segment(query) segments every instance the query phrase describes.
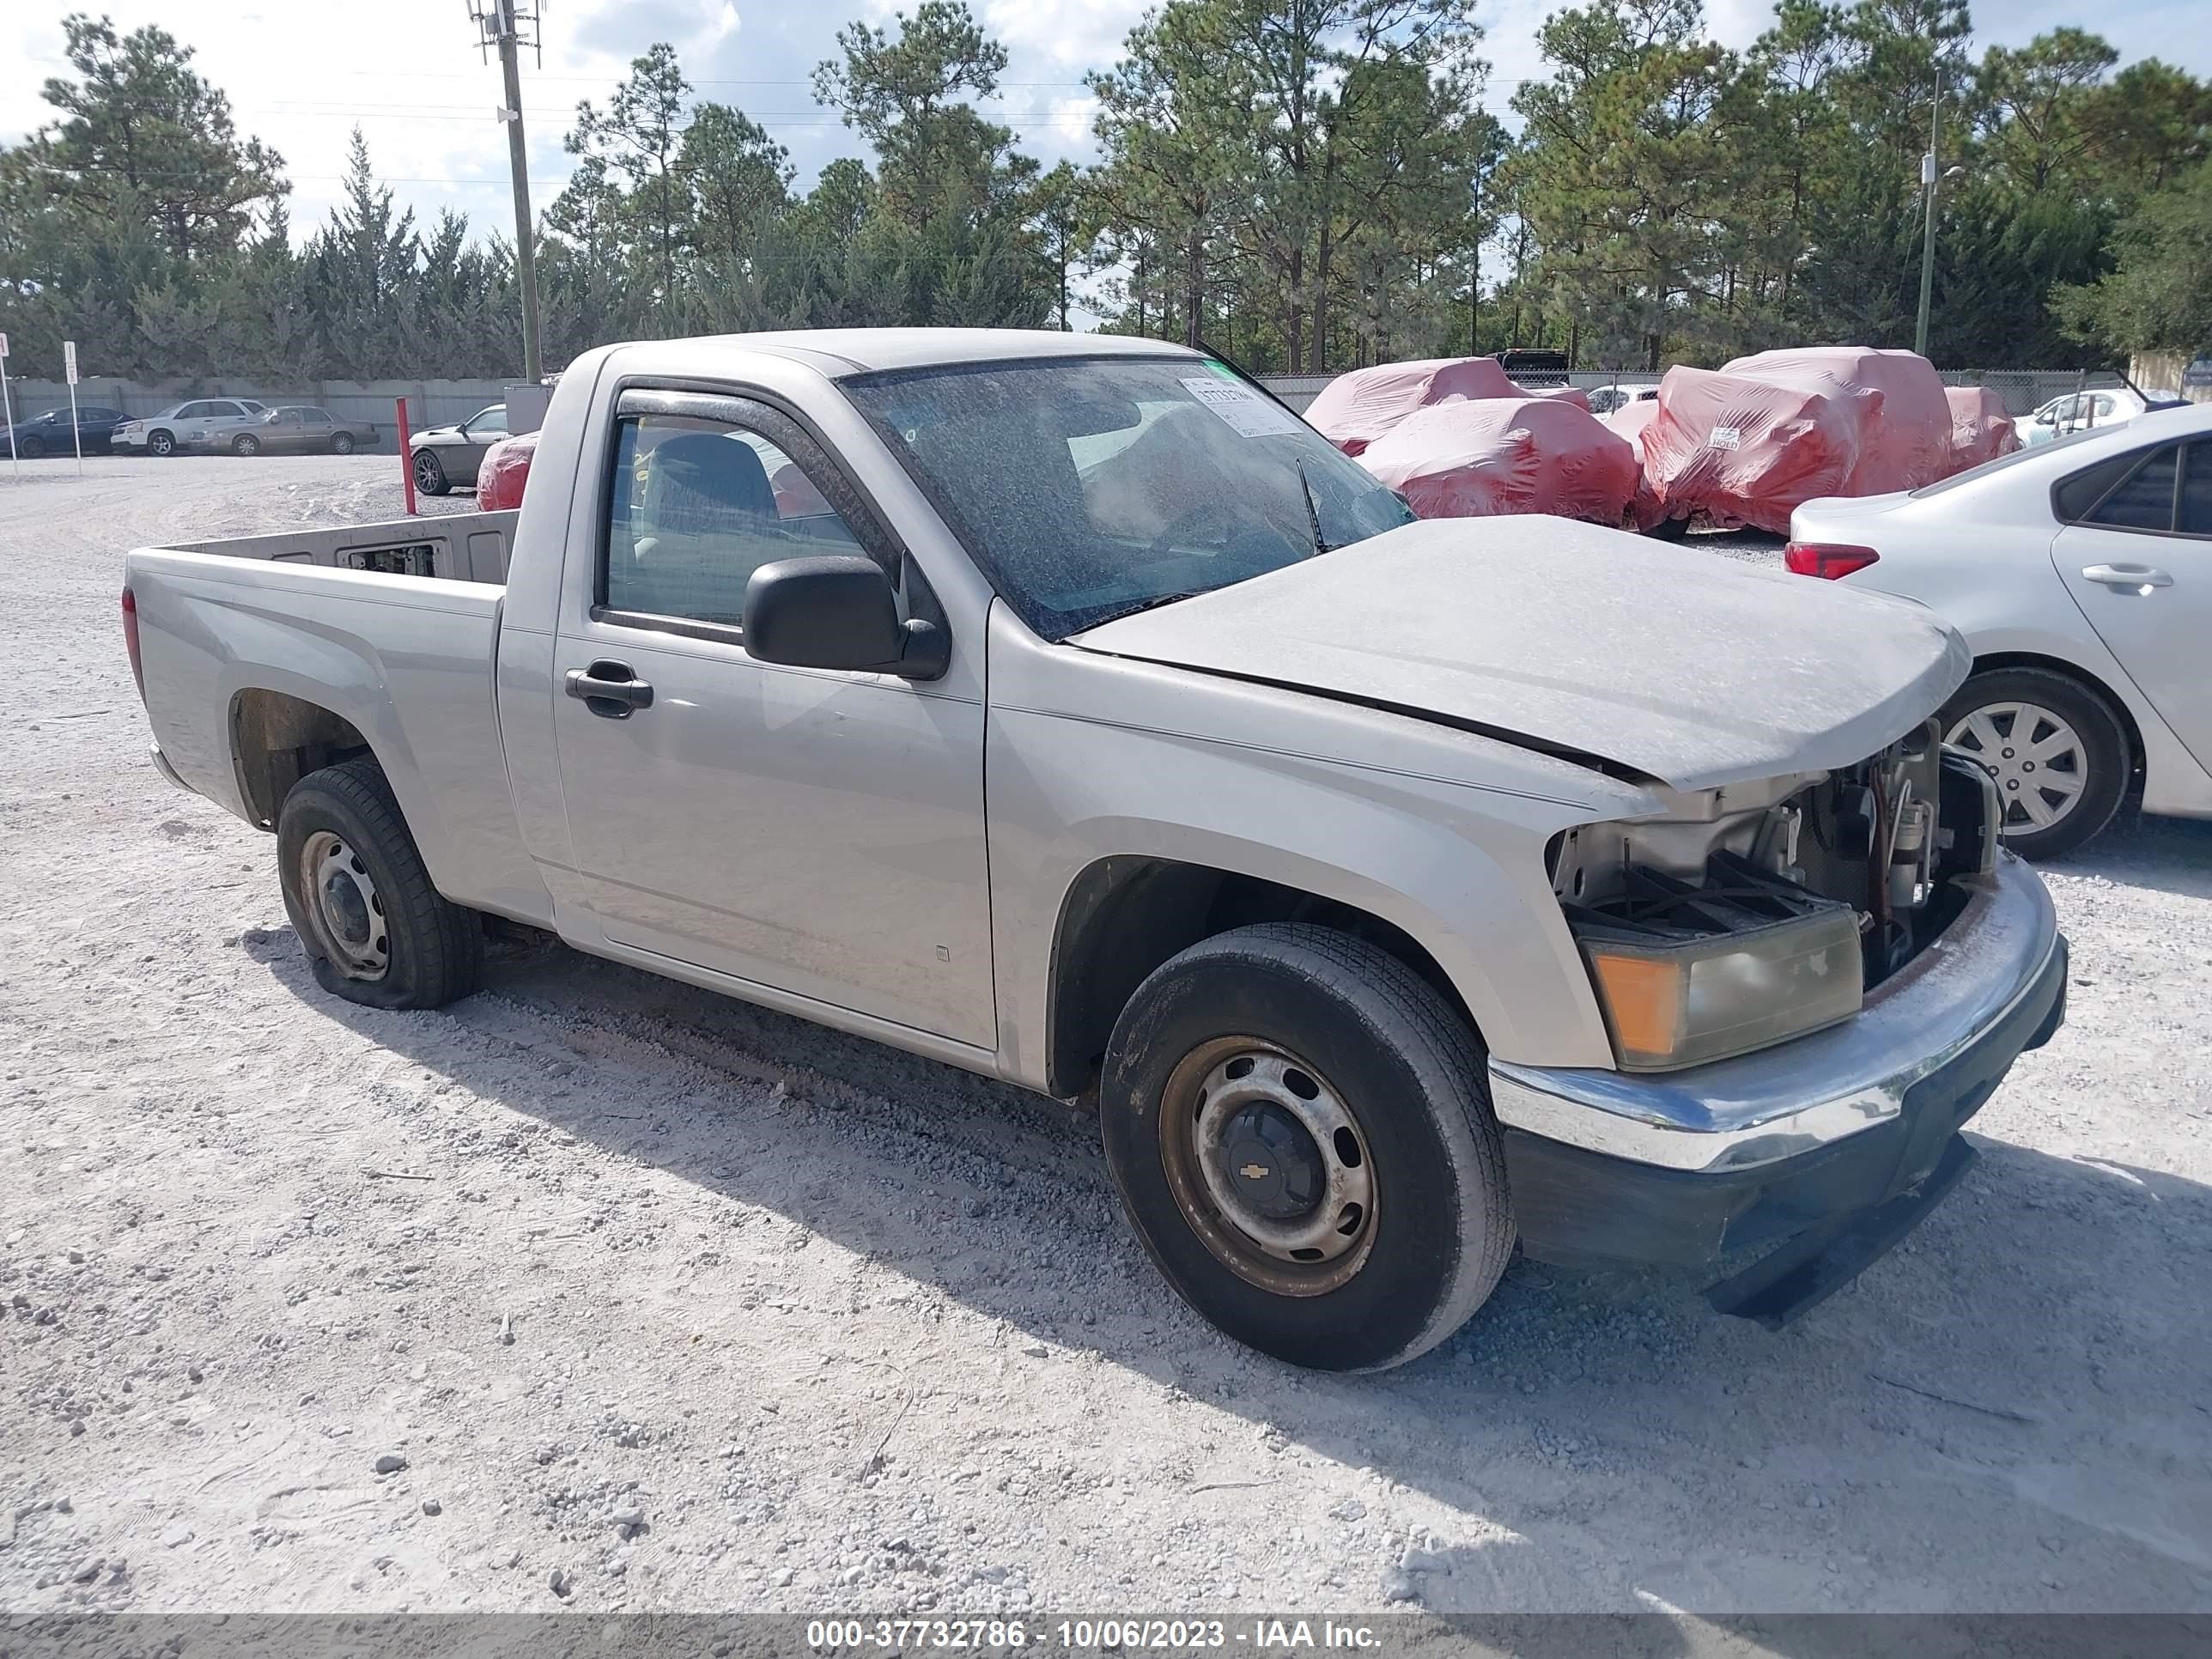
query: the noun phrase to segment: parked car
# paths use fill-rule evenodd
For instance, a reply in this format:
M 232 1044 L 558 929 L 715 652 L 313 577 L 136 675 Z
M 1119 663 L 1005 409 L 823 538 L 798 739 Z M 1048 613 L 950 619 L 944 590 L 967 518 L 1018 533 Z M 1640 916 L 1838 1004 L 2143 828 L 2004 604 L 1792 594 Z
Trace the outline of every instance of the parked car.
M 1174 1288 L 1228 1334 L 1287 1361 L 1341 1370 L 1394 1366 L 1441 1342 L 1486 1299 L 1510 1255 L 1697 1265 L 1768 1254 L 1712 1293 L 1726 1309 L 1778 1323 L 1848 1282 L 1942 1196 L 1974 1155 L 1956 1128 L 2063 1019 L 2067 951 L 2042 883 L 1997 843 L 1992 781 L 1939 744 L 1929 718 L 1966 672 L 1964 641 L 1926 609 L 1546 517 L 1419 521 L 1354 462 L 1222 363 L 1152 340 L 1053 332 L 894 329 L 628 343 L 585 354 L 555 392 L 522 508 L 131 552 L 125 632 L 163 773 L 274 835 L 281 890 L 318 983 L 369 1008 L 430 1008 L 478 986 L 487 915 L 549 928 L 574 945 L 1097 1109 L 1108 1168 L 1137 1232 Z M 1226 441 L 1198 447 L 1135 441 L 1169 419 L 1218 421 Z
M 1608 386 L 1591 389 L 1588 394 L 1589 407 L 1592 412 L 1601 416 L 1609 416 L 1634 402 L 1656 400 L 1658 395 L 1657 384 L 1648 385 Z
M 491 405 L 458 424 L 430 428 L 411 436 L 410 464 L 416 489 L 426 495 L 444 495 L 455 487 L 473 488 L 484 455 L 493 446 L 509 435 L 505 405 Z
M 357 447 L 376 444 L 379 432 L 374 422 L 341 421 L 319 406 L 290 405 L 270 410 L 257 425 L 240 429 L 231 439 L 230 448 L 240 456 L 251 456 L 264 452 L 351 454 Z
M 2064 395 L 2048 400 L 2020 425 L 2022 437 L 2028 445 L 2042 444 L 2077 431 L 2123 425 L 2147 410 L 2146 399 L 2125 387 L 2102 387 Z
M 1970 753 L 2000 787 L 2007 842 L 2029 857 L 2056 856 L 2077 848 L 2107 824 L 2138 775 L 2147 811 L 2212 817 L 2212 682 L 2205 652 L 2212 635 L 2212 405 L 2162 410 L 2014 453 L 1909 495 L 1809 501 L 1795 514 L 1787 558 L 1791 569 L 1922 600 L 1961 629 L 1975 657 L 1975 671 L 1940 713 L 1945 739 Z
M 75 454 L 80 445 L 86 454 L 108 453 L 114 429 L 125 417 L 121 410 L 97 405 L 79 407 L 73 429 L 68 408 L 46 411 L 16 422 L 0 441 L 0 449 L 12 442 L 14 453 L 25 459 L 46 455 Z
M 235 433 L 258 423 L 270 406 L 250 399 L 213 398 L 185 401 L 145 419 L 125 421 L 112 428 L 112 443 L 118 448 L 142 451 L 155 457 L 167 457 L 180 450 L 208 450 L 228 447 Z

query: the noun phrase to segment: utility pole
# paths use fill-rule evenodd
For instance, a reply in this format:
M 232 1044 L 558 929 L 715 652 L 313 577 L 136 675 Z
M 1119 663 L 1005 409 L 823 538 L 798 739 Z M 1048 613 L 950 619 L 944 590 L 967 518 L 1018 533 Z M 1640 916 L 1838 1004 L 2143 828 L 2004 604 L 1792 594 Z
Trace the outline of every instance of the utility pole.
M 471 15 L 480 29 L 479 46 L 496 48 L 502 72 L 505 100 L 496 117 L 507 126 L 514 213 L 517 274 L 521 295 L 525 379 L 533 385 L 542 380 L 538 296 L 534 269 L 533 224 L 529 191 L 526 148 L 520 95 L 519 55 L 522 46 L 542 51 L 538 14 L 522 9 L 518 0 L 469 0 Z
M 1925 201 L 1925 222 L 1914 350 L 1924 358 L 1928 354 L 1939 182 L 1938 145 L 1942 77 L 1938 68 L 1931 112 L 1929 147 L 1922 158 L 1921 173 Z

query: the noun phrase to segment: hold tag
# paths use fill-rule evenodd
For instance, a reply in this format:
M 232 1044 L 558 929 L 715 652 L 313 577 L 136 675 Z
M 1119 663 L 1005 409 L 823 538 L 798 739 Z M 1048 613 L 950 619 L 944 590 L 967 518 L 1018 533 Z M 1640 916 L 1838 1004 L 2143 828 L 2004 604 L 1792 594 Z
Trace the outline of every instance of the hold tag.
M 1197 403 L 1212 411 L 1241 435 L 1249 438 L 1295 434 L 1301 429 L 1300 422 L 1285 409 L 1240 383 L 1206 377 L 1185 377 L 1180 381 Z
M 1741 448 L 1742 435 L 1741 428 L 1723 426 L 1714 428 L 1709 440 L 1709 447 L 1719 450 L 1735 451 Z

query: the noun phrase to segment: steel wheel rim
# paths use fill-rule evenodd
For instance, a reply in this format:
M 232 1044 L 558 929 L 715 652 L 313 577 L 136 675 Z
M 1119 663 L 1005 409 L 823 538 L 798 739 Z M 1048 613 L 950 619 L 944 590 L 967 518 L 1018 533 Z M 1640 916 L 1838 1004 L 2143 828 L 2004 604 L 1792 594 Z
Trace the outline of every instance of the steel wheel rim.
M 426 490 L 434 489 L 440 480 L 441 471 L 438 464 L 433 457 L 423 455 L 416 458 L 414 463 L 414 471 L 416 488 Z
M 2076 809 L 2090 779 L 2087 748 L 2071 724 L 2044 705 L 2017 700 L 1988 703 L 1971 711 L 1954 725 L 1946 741 L 1966 752 L 1996 782 L 2003 806 L 2000 827 L 2002 834 L 2035 833 L 2057 826 Z
M 1345 1099 L 1317 1069 L 1281 1046 L 1241 1035 L 1212 1040 L 1193 1050 L 1175 1069 L 1163 1094 L 1160 1142 L 1164 1174 L 1183 1215 L 1211 1254 L 1243 1279 L 1277 1294 L 1317 1296 L 1336 1290 L 1356 1276 L 1371 1252 L 1376 1224 L 1377 1186 L 1365 1131 Z
M 303 842 L 300 856 L 301 887 L 308 918 L 322 954 L 348 978 L 368 981 L 381 979 L 389 968 L 389 934 L 381 900 L 364 860 L 340 836 L 330 831 L 316 831 Z

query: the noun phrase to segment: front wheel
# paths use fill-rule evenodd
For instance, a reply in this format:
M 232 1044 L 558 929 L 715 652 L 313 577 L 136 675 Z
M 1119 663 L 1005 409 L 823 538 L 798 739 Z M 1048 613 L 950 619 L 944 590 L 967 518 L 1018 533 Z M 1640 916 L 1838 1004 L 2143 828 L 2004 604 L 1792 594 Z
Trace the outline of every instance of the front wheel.
M 176 443 L 173 434 L 167 431 L 155 431 L 149 436 L 147 447 L 151 454 L 157 458 L 167 458 L 175 453 Z
M 1486 1298 L 1505 1266 L 1514 1236 L 1498 1131 L 1484 1088 L 1482 1055 L 1473 1030 L 1439 993 L 1394 957 L 1337 930 L 1304 924 L 1261 924 L 1204 939 L 1158 969 L 1133 994 L 1110 1039 L 1099 1098 L 1108 1165 L 1133 1226 L 1168 1280 L 1196 1310 L 1234 1339 L 1292 1364 L 1332 1370 L 1380 1370 L 1407 1362 L 1449 1337 Z
M 289 791 L 280 814 L 277 830 L 281 883 L 285 905 L 319 985 L 325 990 L 357 1004 L 386 1009 L 438 1007 L 476 990 L 482 966 L 483 939 L 479 917 L 438 894 L 385 777 L 372 757 L 363 757 L 310 774 Z
M 249 458 L 259 454 L 262 446 L 257 437 L 249 434 L 240 434 L 234 440 L 232 447 L 234 454 L 242 458 Z
M 447 473 L 434 452 L 424 450 L 416 453 L 411 463 L 416 488 L 423 494 L 438 497 L 448 494 L 451 487 Z
M 2022 667 L 1986 670 L 1972 675 L 1938 714 L 1948 743 L 1963 750 L 1995 780 L 2003 809 L 1999 830 L 2007 846 L 2027 859 L 2053 858 L 2073 851 L 2107 826 L 2123 800 L 2131 769 L 2130 745 L 2119 717 L 2105 696 L 2066 674 L 2046 669 Z

